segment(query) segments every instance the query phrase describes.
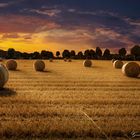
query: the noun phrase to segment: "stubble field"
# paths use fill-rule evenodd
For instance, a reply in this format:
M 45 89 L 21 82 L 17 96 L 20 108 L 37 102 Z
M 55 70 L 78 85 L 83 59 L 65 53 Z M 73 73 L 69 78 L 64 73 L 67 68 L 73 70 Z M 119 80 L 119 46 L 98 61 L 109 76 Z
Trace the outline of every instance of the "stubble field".
M 132 132 L 140 132 L 140 77 L 136 78 L 130 78 L 123 76 L 120 69 L 113 69 L 111 61 L 93 61 L 93 67 L 89 68 L 84 68 L 82 62 L 84 61 L 77 60 L 70 62 L 65 62 L 61 60 L 56 60 L 51 63 L 45 60 L 46 66 L 46 72 L 36 72 L 33 68 L 33 60 L 18 60 L 18 71 L 10 71 L 10 77 L 9 82 L 5 85 L 5 89 L 0 92 L 0 138 L 33 138 L 44 139 L 48 138 L 53 139 L 53 138 L 64 139 L 70 138 L 86 139 L 100 138 L 105 139 L 129 139 L 133 138 Z

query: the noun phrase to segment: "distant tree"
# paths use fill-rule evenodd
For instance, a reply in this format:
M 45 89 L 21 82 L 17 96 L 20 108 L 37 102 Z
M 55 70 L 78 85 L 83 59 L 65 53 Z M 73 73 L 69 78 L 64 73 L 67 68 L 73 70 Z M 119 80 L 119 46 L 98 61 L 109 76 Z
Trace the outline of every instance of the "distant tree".
M 102 57 L 102 49 L 101 51 L 100 47 L 96 47 L 96 51 L 94 52 L 96 52 L 96 56 L 99 58 Z
M 103 52 L 103 57 L 106 59 L 110 59 L 111 53 L 110 55 L 110 50 L 109 49 L 105 49 L 104 54 Z
M 40 53 L 38 52 L 34 52 L 33 55 L 33 59 L 40 59 Z
M 95 51 L 91 49 L 89 52 L 90 54 L 90 56 L 92 59 L 96 57 L 96 55 Z
M 42 60 L 43 59 L 47 59 L 54 58 L 54 56 L 53 52 L 48 51 L 44 50 L 42 50 L 40 55 L 41 55 Z
M 46 59 L 47 57 L 47 51 L 46 50 L 42 50 L 41 53 L 41 57 L 42 59 Z
M 124 58 L 127 52 L 125 48 L 121 48 L 120 50 L 119 48 L 119 54 L 121 59 L 125 59 Z
M 49 59 L 52 58 L 54 58 L 54 56 L 53 52 L 49 52 Z
M 50 51 L 46 51 L 46 59 L 50 59 Z
M 58 50 L 56 53 L 57 58 L 58 57 L 60 56 L 60 52 Z
M 19 51 L 15 51 L 15 57 L 16 59 L 20 59 L 22 55 L 23 54 Z
M 10 47 L 7 51 L 7 58 L 9 59 L 13 59 L 15 56 L 15 49 L 11 48 Z
M 119 54 L 111 54 L 111 58 L 112 58 L 116 60 L 120 60 L 120 58 Z
M 21 54 L 21 57 L 24 59 L 34 58 L 33 57 L 34 54 L 33 53 L 27 54 L 29 53 L 25 52 Z
M 81 50 L 79 53 L 78 51 L 77 57 L 78 55 L 78 59 L 82 59 L 84 55 L 83 54 Z
M 85 58 L 86 58 L 90 59 L 91 57 L 90 51 L 89 50 L 85 50 L 84 54 Z
M 2 58 L 6 58 L 7 52 L 3 50 L 0 50 L 0 57 Z
M 139 45 L 135 45 L 133 48 L 132 47 L 130 51 L 131 53 L 135 58 L 136 59 L 140 60 L 140 46 Z
M 62 54 L 63 58 L 70 58 L 70 54 L 69 50 L 64 50 Z
M 73 49 L 70 53 L 70 57 L 73 58 L 75 58 L 76 54 L 74 50 Z
M 133 61 L 134 59 L 134 55 L 129 54 L 125 56 L 125 59 L 128 61 Z

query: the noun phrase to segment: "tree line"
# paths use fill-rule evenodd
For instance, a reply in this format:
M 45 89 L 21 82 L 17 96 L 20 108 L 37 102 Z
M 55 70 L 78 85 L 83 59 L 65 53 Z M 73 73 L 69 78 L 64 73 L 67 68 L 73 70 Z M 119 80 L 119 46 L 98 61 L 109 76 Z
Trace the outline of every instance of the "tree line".
M 1 59 L 61 59 L 65 58 L 78 59 L 89 59 L 106 60 L 116 59 L 121 60 L 140 60 L 140 46 L 138 45 L 134 45 L 130 50 L 130 54 L 127 54 L 127 52 L 125 48 L 122 48 L 118 50 L 118 53 L 114 54 L 108 49 L 105 49 L 103 53 L 102 49 L 100 47 L 96 47 L 96 49 L 95 50 L 91 49 L 90 50 L 88 49 L 84 51 L 85 52 L 79 51 L 77 54 L 74 50 L 68 51 L 70 50 L 64 50 L 61 54 L 60 51 L 56 51 L 55 55 L 53 52 L 49 51 L 43 50 L 40 52 L 34 51 L 36 52 L 30 53 L 17 51 L 13 48 L 9 48 L 7 51 L 1 50 L 0 51 L 0 55 Z

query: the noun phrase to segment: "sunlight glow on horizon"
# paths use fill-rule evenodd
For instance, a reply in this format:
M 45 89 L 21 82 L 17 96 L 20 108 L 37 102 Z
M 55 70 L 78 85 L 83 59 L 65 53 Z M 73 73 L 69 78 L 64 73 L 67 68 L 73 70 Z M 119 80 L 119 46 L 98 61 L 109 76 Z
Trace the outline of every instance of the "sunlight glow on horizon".
M 49 43 L 48 41 L 48 43 L 44 43 L 39 40 L 34 40 L 36 41 L 32 40 L 31 42 L 27 42 L 15 40 L 13 42 L 13 39 L 9 39 L 5 41 L 1 41 L 0 44 L 0 49 L 5 50 L 5 51 L 9 49 L 10 48 L 14 48 L 16 51 L 27 52 L 29 53 L 37 51 L 40 52 L 43 50 L 51 51 L 55 53 L 56 51 L 60 51 L 61 52 L 65 49 L 71 50 L 75 50 L 76 52 L 81 51 L 83 51 L 87 49 L 87 48 L 91 49 L 90 48 L 88 45 L 82 44 L 70 45 L 72 44 L 67 44 L 61 43 L 63 44 L 57 43 L 52 43 L 54 42 Z M 94 49 L 93 47 L 92 49 Z
M 76 33 L 73 31 L 69 31 L 69 32 L 61 30 L 54 30 L 52 31 L 44 32 L 28 34 L 29 33 L 4 33 L 0 34 L 0 39 L 1 37 L 0 44 L 0 49 L 4 50 L 8 50 L 8 48 L 14 48 L 16 51 L 27 52 L 29 53 L 37 51 L 40 52 L 43 50 L 51 51 L 55 53 L 56 51 L 60 51 L 61 52 L 66 49 L 71 50 L 75 50 L 76 52 L 81 51 L 83 51 L 87 49 L 95 49 L 86 43 L 86 37 L 84 41 L 82 36 L 81 38 L 81 35 L 77 37 L 73 37 L 77 35 L 77 31 Z

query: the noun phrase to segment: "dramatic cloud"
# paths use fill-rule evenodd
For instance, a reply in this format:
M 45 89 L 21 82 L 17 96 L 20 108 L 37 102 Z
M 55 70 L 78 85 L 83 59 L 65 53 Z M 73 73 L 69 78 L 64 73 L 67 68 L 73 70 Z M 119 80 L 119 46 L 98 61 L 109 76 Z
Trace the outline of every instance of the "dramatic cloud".
M 10 4 L 7 3 L 0 3 L 0 8 L 6 7 Z
M 88 37 L 85 35 L 87 31 L 83 30 L 79 30 L 81 29 L 73 31 L 68 30 L 64 30 L 60 29 L 61 30 L 55 30 L 47 32 L 46 34 L 48 34 L 45 38 L 46 41 L 49 42 L 47 41 L 52 42 L 57 42 L 66 44 L 68 43 L 73 44 L 77 43 L 76 44 L 78 43 L 81 44 L 83 42 L 85 43 L 89 41 L 89 37 Z
M 2 38 L 2 39 L 13 38 L 19 38 L 20 37 L 17 33 L 13 33 L 11 34 L 7 33 L 3 35 Z
M 8 40 L 15 42 L 20 42 L 30 43 L 34 42 L 39 44 L 43 48 L 47 44 L 51 43 L 55 44 L 54 48 L 57 48 L 57 46 L 64 46 L 71 50 L 71 46 L 75 46 L 75 50 L 77 46 L 85 47 L 89 48 L 99 46 L 103 48 L 109 48 L 115 50 L 118 48 L 125 47 L 129 49 L 132 45 L 136 44 L 140 44 L 140 1 L 136 0 L 132 1 L 133 0 L 13 0 L 11 3 L 11 0 L 1 0 L 0 5 L 0 33 L 1 38 L 0 42 L 5 42 L 3 41 Z M 5 44 L 0 44 L 0 46 L 7 45 L 9 48 L 9 43 L 8 46 L 6 41 Z M 20 35 L 24 33 L 26 35 Z
M 0 16 L 0 32 L 3 33 L 8 33 L 17 32 L 28 33 L 37 32 L 35 31 L 43 30 L 45 28 L 46 30 L 53 29 L 58 26 L 57 25 L 57 24 L 53 22 L 48 20 L 49 19 L 44 19 L 37 17 L 31 16 L 15 15 L 7 15 L 5 16 Z

